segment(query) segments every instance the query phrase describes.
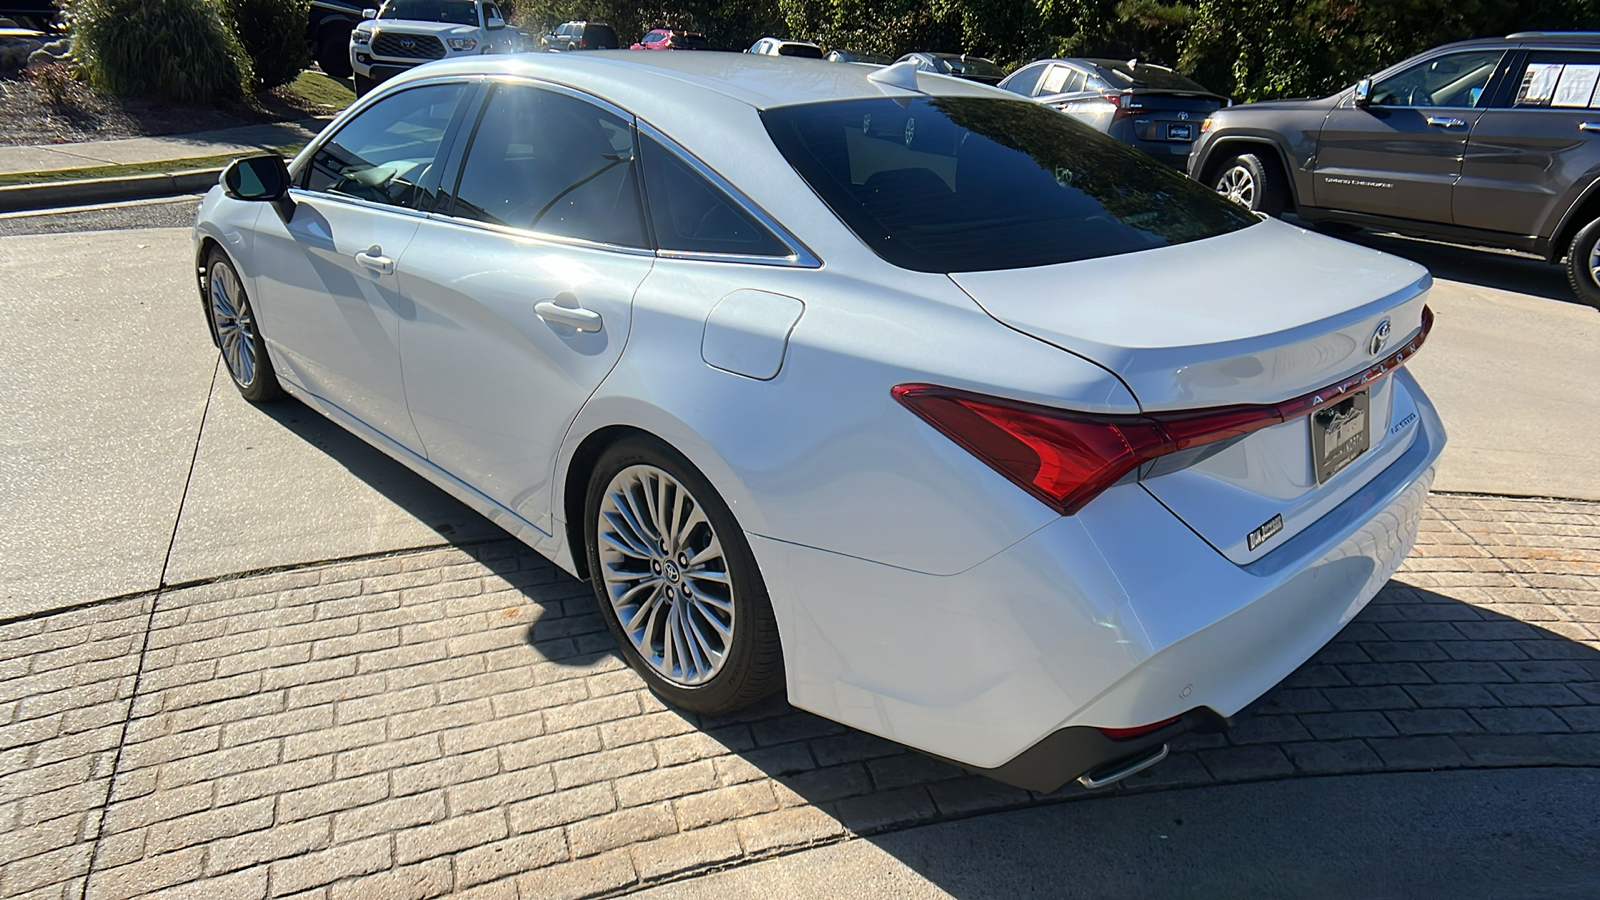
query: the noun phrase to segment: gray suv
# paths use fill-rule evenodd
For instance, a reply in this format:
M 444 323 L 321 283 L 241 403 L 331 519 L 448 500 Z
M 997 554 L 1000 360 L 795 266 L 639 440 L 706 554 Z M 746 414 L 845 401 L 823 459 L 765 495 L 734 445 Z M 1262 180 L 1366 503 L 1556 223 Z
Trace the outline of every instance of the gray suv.
M 1308 222 L 1381 228 L 1411 235 L 1536 253 L 1555 263 L 1566 257 L 1569 280 L 1579 299 L 1600 308 L 1600 90 L 1600 33 L 1529 33 L 1449 44 L 1400 63 L 1328 98 L 1263 102 L 1221 109 L 1205 120 L 1188 163 L 1191 176 L 1256 211 L 1275 215 L 1289 210 Z

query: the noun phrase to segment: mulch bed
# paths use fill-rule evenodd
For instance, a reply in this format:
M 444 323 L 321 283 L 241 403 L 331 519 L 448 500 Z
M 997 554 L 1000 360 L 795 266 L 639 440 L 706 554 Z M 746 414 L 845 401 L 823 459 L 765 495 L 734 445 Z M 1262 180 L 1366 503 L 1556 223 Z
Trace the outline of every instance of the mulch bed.
M 0 145 L 40 145 L 203 131 L 275 121 L 296 120 L 323 113 L 282 89 L 252 98 L 247 104 L 230 104 L 224 107 L 202 107 L 147 98 L 124 98 L 97 92 L 80 83 L 61 79 L 57 83 L 63 102 L 52 102 L 37 73 L 41 67 L 33 66 L 24 72 L 8 71 L 0 74 Z

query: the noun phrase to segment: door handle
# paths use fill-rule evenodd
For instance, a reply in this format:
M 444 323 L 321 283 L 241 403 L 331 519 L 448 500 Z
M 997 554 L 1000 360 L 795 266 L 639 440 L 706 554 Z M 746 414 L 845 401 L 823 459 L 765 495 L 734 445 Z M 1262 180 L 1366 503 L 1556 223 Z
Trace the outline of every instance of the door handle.
M 1579 130 L 1589 132 L 1600 132 L 1600 122 L 1584 122 L 1578 125 Z
M 602 317 L 599 313 L 580 306 L 564 306 L 548 300 L 537 303 L 534 308 L 536 314 L 543 320 L 549 323 L 565 325 L 579 332 L 597 332 L 601 330 L 603 322 Z
M 381 246 L 375 245 L 368 249 L 354 254 L 355 261 L 364 268 L 383 275 L 393 274 L 395 267 L 394 260 L 382 255 Z
M 1428 117 L 1426 121 L 1430 126 L 1434 126 L 1447 128 L 1460 127 L 1466 124 L 1462 119 L 1447 117 Z

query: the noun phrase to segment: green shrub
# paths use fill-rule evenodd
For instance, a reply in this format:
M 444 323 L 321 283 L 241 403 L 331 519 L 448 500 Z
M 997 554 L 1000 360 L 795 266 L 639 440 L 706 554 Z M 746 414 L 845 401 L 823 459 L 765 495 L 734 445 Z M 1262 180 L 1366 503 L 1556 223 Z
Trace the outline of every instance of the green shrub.
M 260 88 L 269 89 L 290 83 L 311 63 L 311 55 L 305 36 L 309 13 L 310 0 L 225 0 L 233 29 L 247 52 Z
M 118 94 L 160 96 L 191 103 L 238 99 L 245 93 L 252 80 L 248 57 L 224 18 L 219 4 L 210 0 L 77 0 L 72 11 L 76 27 L 74 53 L 93 86 Z

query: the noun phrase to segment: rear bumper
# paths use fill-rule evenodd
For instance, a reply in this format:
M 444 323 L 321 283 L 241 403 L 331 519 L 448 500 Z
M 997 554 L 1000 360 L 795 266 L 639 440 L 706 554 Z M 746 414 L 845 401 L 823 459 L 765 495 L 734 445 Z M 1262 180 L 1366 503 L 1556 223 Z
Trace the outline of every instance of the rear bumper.
M 1417 391 L 1420 418 L 1411 449 L 1346 501 L 1268 556 L 1243 567 L 1230 562 L 1189 530 L 1136 482 L 1115 486 L 1075 516 L 1057 519 L 993 558 L 954 576 L 931 576 L 760 537 L 751 538 L 779 616 L 792 704 L 1031 789 L 1049 790 L 1104 762 L 1129 757 L 1172 736 L 1167 728 L 1130 742 L 1110 742 L 1088 728 L 1132 728 L 1197 711 L 1224 719 L 1242 710 L 1310 658 L 1365 606 L 1397 568 L 1412 546 L 1444 434 L 1432 405 Z

